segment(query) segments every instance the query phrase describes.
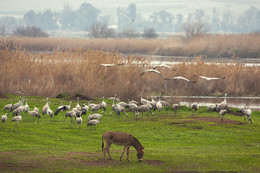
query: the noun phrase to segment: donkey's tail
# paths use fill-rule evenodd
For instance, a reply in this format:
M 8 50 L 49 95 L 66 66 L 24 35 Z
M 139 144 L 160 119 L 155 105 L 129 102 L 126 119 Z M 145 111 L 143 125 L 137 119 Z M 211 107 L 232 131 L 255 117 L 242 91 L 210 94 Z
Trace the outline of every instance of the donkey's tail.
M 103 135 L 102 138 L 102 152 L 104 147 Z

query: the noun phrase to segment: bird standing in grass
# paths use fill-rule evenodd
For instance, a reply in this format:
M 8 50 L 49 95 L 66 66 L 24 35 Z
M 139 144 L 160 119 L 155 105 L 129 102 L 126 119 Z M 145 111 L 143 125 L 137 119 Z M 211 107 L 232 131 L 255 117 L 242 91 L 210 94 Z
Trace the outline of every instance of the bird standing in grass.
M 46 104 L 43 106 L 42 111 L 42 115 L 45 115 L 47 112 L 47 108 L 49 107 L 48 96 L 46 99 Z
M 4 106 L 4 111 L 8 110 L 11 111 L 13 104 L 12 105 L 12 101 L 11 99 L 11 103 Z
M 6 114 L 1 116 L 1 127 L 2 129 L 2 124 L 5 123 L 6 119 L 7 121 L 7 112 Z
M 35 111 L 28 111 L 29 114 L 32 115 L 33 119 L 33 125 L 34 123 L 34 117 L 37 117 L 38 118 L 38 122 L 39 124 L 39 119 L 41 116 L 39 112 Z
M 100 121 L 95 119 L 96 120 L 92 120 L 88 121 L 87 126 L 91 126 L 91 130 L 92 130 L 92 126 L 94 126 L 94 130 L 95 130 L 95 126 L 99 123 L 100 123 Z
M 82 117 L 78 117 L 76 118 L 76 122 L 79 126 L 79 130 L 80 128 L 81 124 L 83 121 Z
M 75 124 L 73 122 L 73 117 L 76 117 L 76 112 L 74 111 L 69 111 L 65 113 L 65 117 L 70 117 L 71 119 L 70 126 L 71 128 L 71 124 Z
M 14 129 L 12 130 L 15 130 L 15 126 L 18 126 L 18 121 L 19 123 L 22 119 L 22 116 L 18 115 L 18 116 L 13 117 L 11 122 L 15 121 L 17 123 L 14 125 Z

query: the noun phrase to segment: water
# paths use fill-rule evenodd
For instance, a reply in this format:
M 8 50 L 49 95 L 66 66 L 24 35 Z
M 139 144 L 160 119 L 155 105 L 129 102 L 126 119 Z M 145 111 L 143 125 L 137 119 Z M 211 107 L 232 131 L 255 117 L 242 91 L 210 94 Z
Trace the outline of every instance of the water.
M 161 99 L 168 100 L 175 100 L 175 104 L 176 103 L 179 101 L 181 105 L 188 106 L 195 102 L 196 102 L 201 106 L 210 106 L 208 105 L 219 103 L 223 101 L 224 99 L 224 97 L 209 96 L 163 96 L 163 98 Z M 251 108 L 249 109 L 260 111 L 260 97 L 226 97 L 227 103 L 230 106 L 228 107 L 236 108 L 240 108 L 238 109 L 245 108 Z

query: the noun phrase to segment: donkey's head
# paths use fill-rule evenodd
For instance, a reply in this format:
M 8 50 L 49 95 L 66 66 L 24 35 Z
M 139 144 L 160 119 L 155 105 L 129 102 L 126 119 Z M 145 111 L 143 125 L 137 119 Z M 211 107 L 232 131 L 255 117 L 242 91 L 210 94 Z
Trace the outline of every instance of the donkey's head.
M 139 162 L 142 162 L 143 160 L 144 151 L 144 147 L 142 147 L 138 150 L 137 157 Z

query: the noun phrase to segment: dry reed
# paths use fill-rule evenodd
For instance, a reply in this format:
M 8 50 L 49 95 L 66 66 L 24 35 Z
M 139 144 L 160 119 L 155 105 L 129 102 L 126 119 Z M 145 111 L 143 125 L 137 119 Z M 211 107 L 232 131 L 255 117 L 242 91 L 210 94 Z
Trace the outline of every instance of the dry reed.
M 0 92 L 6 94 L 15 94 L 17 90 L 24 89 L 25 95 L 44 96 L 54 97 L 62 92 L 72 96 L 76 94 L 80 94 L 90 97 L 108 97 L 113 96 L 116 92 L 123 100 L 130 99 L 134 99 L 155 93 L 159 94 L 180 95 L 219 95 L 227 92 L 230 95 L 260 95 L 260 69 L 257 67 L 246 67 L 242 64 L 228 64 L 231 62 L 221 62 L 208 64 L 199 58 L 191 63 L 184 62 L 178 65 L 173 66 L 174 70 L 165 68 L 159 69 L 164 77 L 183 76 L 192 80 L 196 80 L 198 83 L 188 83 L 184 81 L 168 81 L 164 80 L 158 75 L 153 73 L 149 73 L 139 76 L 144 69 L 150 68 L 149 62 L 142 57 L 136 56 L 130 56 L 126 57 L 116 52 L 106 52 L 95 50 L 74 49 L 63 51 L 41 52 L 29 52 L 25 50 L 17 49 L 0 50 L 0 57 L 1 61 L 0 68 Z M 201 75 L 215 77 L 226 77 L 217 81 L 206 81 L 198 77 Z M 105 63 L 124 63 L 124 66 L 105 67 L 98 65 Z
M 117 51 L 121 53 L 138 54 L 151 54 L 171 56 L 196 56 L 203 55 L 209 57 L 213 57 L 217 58 L 222 57 L 229 57 L 252 58 L 259 58 L 260 54 L 260 34 L 243 34 L 237 35 L 231 34 L 233 35 L 209 35 L 189 40 L 180 37 L 176 37 L 165 39 L 78 39 L 56 38 L 17 38 L 19 37 L 8 38 L 23 48 L 34 51 L 45 50 L 58 50 L 75 49 L 79 48 L 95 50 L 108 51 Z

